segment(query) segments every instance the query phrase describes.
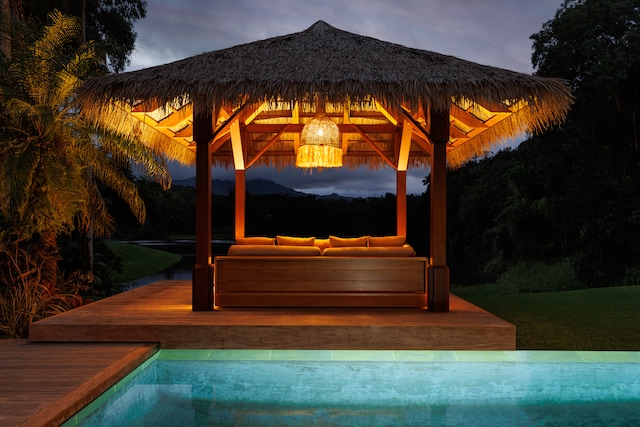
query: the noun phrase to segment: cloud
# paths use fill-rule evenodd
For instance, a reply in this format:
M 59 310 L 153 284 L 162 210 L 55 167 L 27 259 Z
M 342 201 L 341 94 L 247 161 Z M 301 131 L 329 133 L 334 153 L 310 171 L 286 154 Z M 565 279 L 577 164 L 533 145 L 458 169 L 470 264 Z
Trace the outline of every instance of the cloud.
M 412 47 L 448 54 L 472 61 L 524 72 L 531 72 L 531 35 L 541 30 L 543 23 L 552 19 L 563 0 L 538 0 L 534 2 L 515 0 L 476 1 L 472 0 L 397 0 L 393 3 L 386 0 L 325 0 L 320 3 L 303 2 L 298 0 L 272 0 L 268 2 L 260 0 L 210 1 L 204 0 L 155 0 L 147 4 L 147 18 L 135 23 L 138 49 L 129 69 L 137 69 L 150 64 L 157 65 L 208 51 L 216 50 L 262 39 L 302 31 L 321 19 L 341 29 Z

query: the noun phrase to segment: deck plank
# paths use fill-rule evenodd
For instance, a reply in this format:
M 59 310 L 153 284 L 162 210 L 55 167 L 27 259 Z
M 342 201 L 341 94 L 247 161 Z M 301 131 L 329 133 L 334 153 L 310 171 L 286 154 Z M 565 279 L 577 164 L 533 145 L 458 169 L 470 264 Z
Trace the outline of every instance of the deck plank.
M 156 351 L 158 345 L 111 343 L 107 344 L 65 343 L 32 343 L 25 339 L 18 340 L 0 340 L 0 426 L 57 426 L 72 416 L 132 370 Z
M 175 281 L 168 280 L 153 283 L 73 310 L 35 323 L 30 328 L 30 340 L 34 342 L 157 342 L 164 348 L 253 349 L 355 349 L 480 350 L 514 350 L 516 343 L 515 326 L 455 296 L 451 296 L 450 313 L 436 313 L 410 308 L 226 308 L 210 312 L 193 312 L 191 306 L 191 285 L 189 281 Z

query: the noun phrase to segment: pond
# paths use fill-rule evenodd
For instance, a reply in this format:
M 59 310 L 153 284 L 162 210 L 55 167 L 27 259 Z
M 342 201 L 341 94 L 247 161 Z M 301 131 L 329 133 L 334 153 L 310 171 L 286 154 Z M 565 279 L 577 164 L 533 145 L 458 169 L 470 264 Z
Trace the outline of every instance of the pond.
M 158 281 L 165 280 L 192 280 L 192 271 L 195 261 L 195 240 L 183 239 L 181 240 L 142 240 L 128 241 L 126 242 L 154 249 L 161 250 L 177 254 L 181 256 L 181 260 L 177 263 L 162 271 L 144 277 L 132 282 L 130 289 Z M 229 247 L 234 242 L 229 240 L 212 240 L 212 256 L 221 255 L 225 255 Z
M 592 426 L 640 425 L 640 352 L 524 351 L 418 351 L 190 350 L 161 350 L 130 375 L 70 420 L 64 425 L 111 426 L 205 425 L 296 426 L 322 425 L 369 426 L 506 426 L 569 425 Z

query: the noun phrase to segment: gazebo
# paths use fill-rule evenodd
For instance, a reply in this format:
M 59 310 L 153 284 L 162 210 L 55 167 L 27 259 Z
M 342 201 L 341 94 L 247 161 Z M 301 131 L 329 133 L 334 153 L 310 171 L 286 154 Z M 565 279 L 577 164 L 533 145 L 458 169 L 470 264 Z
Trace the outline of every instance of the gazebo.
M 377 168 L 386 164 L 397 171 L 397 235 L 406 234 L 406 172 L 409 167 L 430 167 L 430 248 L 427 278 L 429 311 L 449 311 L 449 272 L 446 261 L 446 167 L 455 167 L 478 155 L 482 155 L 498 142 L 527 132 L 536 132 L 563 121 L 573 101 L 566 82 L 491 67 L 424 50 L 415 49 L 340 30 L 320 20 L 305 31 L 213 51 L 163 65 L 121 74 L 88 78 L 78 94 L 83 114 L 114 130 L 133 134 L 146 144 L 185 165 L 196 164 L 196 240 L 192 306 L 195 311 L 214 310 L 211 253 L 211 166 L 234 167 L 236 180 L 235 238 L 244 237 L 245 171 L 257 164 L 279 168 L 289 165 L 321 169 L 336 166 Z M 308 134 L 312 121 L 321 119 L 335 130 L 331 142 L 314 142 Z

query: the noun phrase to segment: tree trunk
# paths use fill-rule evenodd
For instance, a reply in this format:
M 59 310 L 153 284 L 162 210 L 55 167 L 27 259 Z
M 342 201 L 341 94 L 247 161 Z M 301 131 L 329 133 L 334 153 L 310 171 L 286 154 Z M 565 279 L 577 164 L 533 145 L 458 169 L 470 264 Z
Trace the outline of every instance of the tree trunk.
M 1 24 L 2 26 L 2 31 L 0 43 L 0 49 L 7 58 L 11 58 L 12 53 L 11 50 L 11 36 L 10 32 L 11 18 L 11 7 L 10 0 L 0 0 L 1 4 L 1 8 L 2 20 Z
M 57 286 L 58 266 L 59 255 L 57 241 L 57 236 L 55 232 L 47 231 L 41 235 L 40 240 L 33 243 L 37 246 L 32 251 L 34 256 L 37 260 L 39 265 L 41 265 L 41 276 L 42 284 L 50 290 L 54 292 Z
M 83 44 L 86 43 L 86 0 L 82 0 L 81 13 L 80 20 L 81 18 L 81 35 L 82 39 L 81 41 Z

